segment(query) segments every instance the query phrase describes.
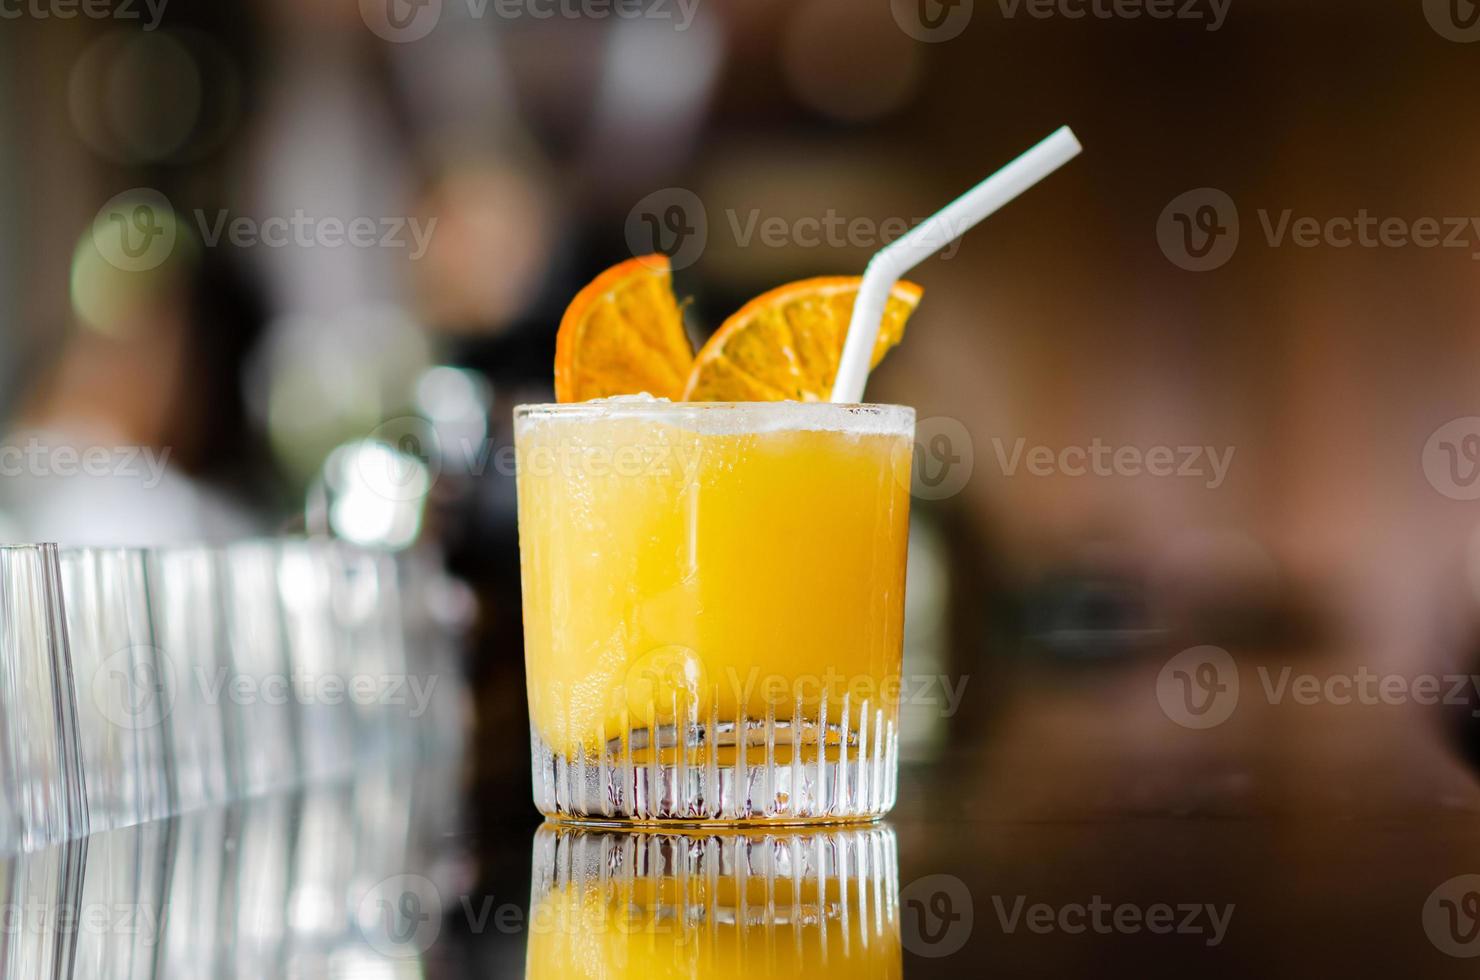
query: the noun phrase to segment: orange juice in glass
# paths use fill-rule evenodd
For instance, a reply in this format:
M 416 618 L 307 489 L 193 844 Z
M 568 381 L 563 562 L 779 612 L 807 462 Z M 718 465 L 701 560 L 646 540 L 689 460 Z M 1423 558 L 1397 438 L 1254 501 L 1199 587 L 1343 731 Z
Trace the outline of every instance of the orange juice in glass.
M 520 550 L 535 803 L 546 816 L 619 821 L 822 822 L 876 818 L 894 804 L 913 409 L 895 406 L 788 402 L 680 402 L 632 397 L 516 409 Z

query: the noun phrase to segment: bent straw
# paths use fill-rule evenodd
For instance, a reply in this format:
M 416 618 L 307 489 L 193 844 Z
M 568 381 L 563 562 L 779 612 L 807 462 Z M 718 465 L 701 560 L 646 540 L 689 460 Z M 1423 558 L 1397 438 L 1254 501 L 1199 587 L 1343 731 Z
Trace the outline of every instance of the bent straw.
M 1070 129 L 1065 125 L 873 256 L 866 269 L 855 304 L 831 397 L 832 402 L 856 403 L 861 401 L 886 302 L 895 284 L 907 272 L 1079 154 L 1082 147 Z

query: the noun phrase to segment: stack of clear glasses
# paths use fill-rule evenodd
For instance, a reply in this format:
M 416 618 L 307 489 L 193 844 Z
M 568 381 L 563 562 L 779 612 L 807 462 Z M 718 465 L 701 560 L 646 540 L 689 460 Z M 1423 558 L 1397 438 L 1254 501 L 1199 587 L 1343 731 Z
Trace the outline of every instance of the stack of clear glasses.
M 245 542 L 218 548 L 121 549 L 61 548 L 48 544 L 0 547 L 0 854 L 31 851 L 75 837 L 133 826 L 191 810 L 348 776 L 367 765 L 443 753 L 461 743 L 466 699 L 451 626 L 435 613 L 439 590 L 452 588 L 432 561 L 359 549 L 329 540 L 280 539 Z
M 457 884 L 456 842 L 447 831 L 458 819 L 460 785 L 456 759 L 443 759 L 405 773 L 373 766 L 351 779 L 320 783 L 297 792 L 266 795 L 227 806 L 204 807 L 171 819 L 101 832 L 29 853 L 0 856 L 0 908 L 8 912 L 0 932 L 0 976 L 73 980 L 127 980 L 162 977 L 172 980 L 214 980 L 221 977 L 423 975 L 415 957 L 441 924 L 440 917 L 408 932 L 384 913 L 383 902 L 401 910 L 404 882 L 422 882 L 451 899 Z

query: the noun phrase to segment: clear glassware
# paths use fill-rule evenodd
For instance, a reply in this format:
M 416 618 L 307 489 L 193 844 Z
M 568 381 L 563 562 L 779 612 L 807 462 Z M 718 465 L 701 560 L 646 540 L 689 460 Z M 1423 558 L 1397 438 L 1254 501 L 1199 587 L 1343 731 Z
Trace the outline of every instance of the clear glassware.
M 156 635 L 162 663 L 167 663 L 174 678 L 174 696 L 167 723 L 168 743 L 174 761 L 177 813 L 227 801 L 236 793 L 236 778 L 230 767 L 227 737 L 237 729 L 231 722 L 234 707 L 228 692 L 229 659 L 223 617 L 223 598 L 216 555 L 206 547 L 151 550 L 147 560 Z
M 351 688 L 348 706 L 354 731 L 354 751 L 361 763 L 407 752 L 414 744 L 416 703 L 408 679 L 399 590 L 394 559 L 389 554 L 336 544 L 326 554 L 332 624 Z
M 79 902 L 87 845 L 82 839 L 75 839 L 29 852 L 0 856 L 0 907 L 6 912 L 0 934 L 0 977 L 70 977 L 74 976 L 75 948 L 72 933 L 59 928 L 58 914 L 61 909 L 76 907 Z
M 310 788 L 301 795 L 292 848 L 292 873 L 287 909 L 283 975 L 309 977 L 335 974 L 335 949 L 350 930 L 352 918 L 349 903 L 355 869 L 357 828 L 354 823 L 352 805 L 355 789 L 352 781 L 335 781 Z
M 235 808 L 240 822 L 236 828 L 235 867 L 229 903 L 219 928 L 233 937 L 230 953 L 232 964 L 226 974 L 235 977 L 265 977 L 282 975 L 291 911 L 295 826 L 302 802 L 301 793 L 273 793 L 247 801 Z
M 71 654 L 67 643 L 58 553 L 54 544 L 0 546 L 0 854 L 29 851 L 85 833 L 88 825 L 78 735 Z
M 525 980 L 582 975 L 642 978 L 668 973 L 678 963 L 689 977 L 713 976 L 895 978 L 902 974 L 896 839 L 888 826 L 817 829 L 723 829 L 710 834 L 606 831 L 549 823 L 536 831 Z
M 594 820 L 807 823 L 875 818 L 891 808 L 896 794 L 898 696 L 914 412 L 897 406 L 778 403 L 678 403 L 627 397 L 583 404 L 522 406 L 515 413 L 523 603 L 535 803 L 546 816 Z
M 463 652 L 458 640 L 471 618 L 473 602 L 465 586 L 451 578 L 432 557 L 423 552 L 403 552 L 394 559 L 399 628 L 393 633 L 400 638 L 408 685 L 417 685 L 424 703 L 410 712 L 416 748 L 425 757 L 440 758 L 462 751 L 471 725 L 471 698 L 462 663 Z
M 136 549 L 65 548 L 59 552 L 90 832 L 119 828 L 168 816 L 175 806 L 167 723 L 176 689 L 175 664 L 159 650 L 153 627 L 144 551 Z
M 228 844 L 238 832 L 239 812 L 235 806 L 210 806 L 181 814 L 175 821 L 171 841 L 173 849 L 169 855 L 168 914 L 163 924 L 157 975 L 175 980 L 207 980 L 232 975 L 227 956 L 235 943 L 226 911 L 233 908 L 235 899 L 230 887 L 235 882 L 237 849 Z
M 154 977 L 170 900 L 168 870 L 173 852 L 173 824 L 167 820 L 151 822 L 94 833 L 84 842 L 80 897 L 74 900 L 75 970 L 67 976 L 130 980 Z
M 240 795 L 255 796 L 300 782 L 299 736 L 278 577 L 278 549 L 272 541 L 237 542 L 218 553 L 228 648 L 228 683 L 222 694 L 232 701 L 227 742 L 234 756 L 235 771 L 240 774 Z
M 288 669 L 292 684 L 291 696 L 296 705 L 301 774 L 305 780 L 315 781 L 340 775 L 353 768 L 358 739 L 353 705 L 354 655 L 334 616 L 333 567 L 338 550 L 327 541 L 289 540 L 275 545 L 278 595 L 285 631 Z

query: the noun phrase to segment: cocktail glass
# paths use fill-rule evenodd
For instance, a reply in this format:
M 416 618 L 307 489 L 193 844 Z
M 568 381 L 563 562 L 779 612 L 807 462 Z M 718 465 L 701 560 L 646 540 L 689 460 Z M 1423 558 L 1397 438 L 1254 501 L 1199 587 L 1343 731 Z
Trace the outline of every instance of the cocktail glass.
M 547 817 L 639 822 L 810 823 L 874 818 L 891 808 L 896 794 L 897 718 L 914 412 L 908 407 L 819 403 L 684 403 L 631 397 L 573 404 L 522 406 L 515 415 L 526 662 L 536 805 Z

